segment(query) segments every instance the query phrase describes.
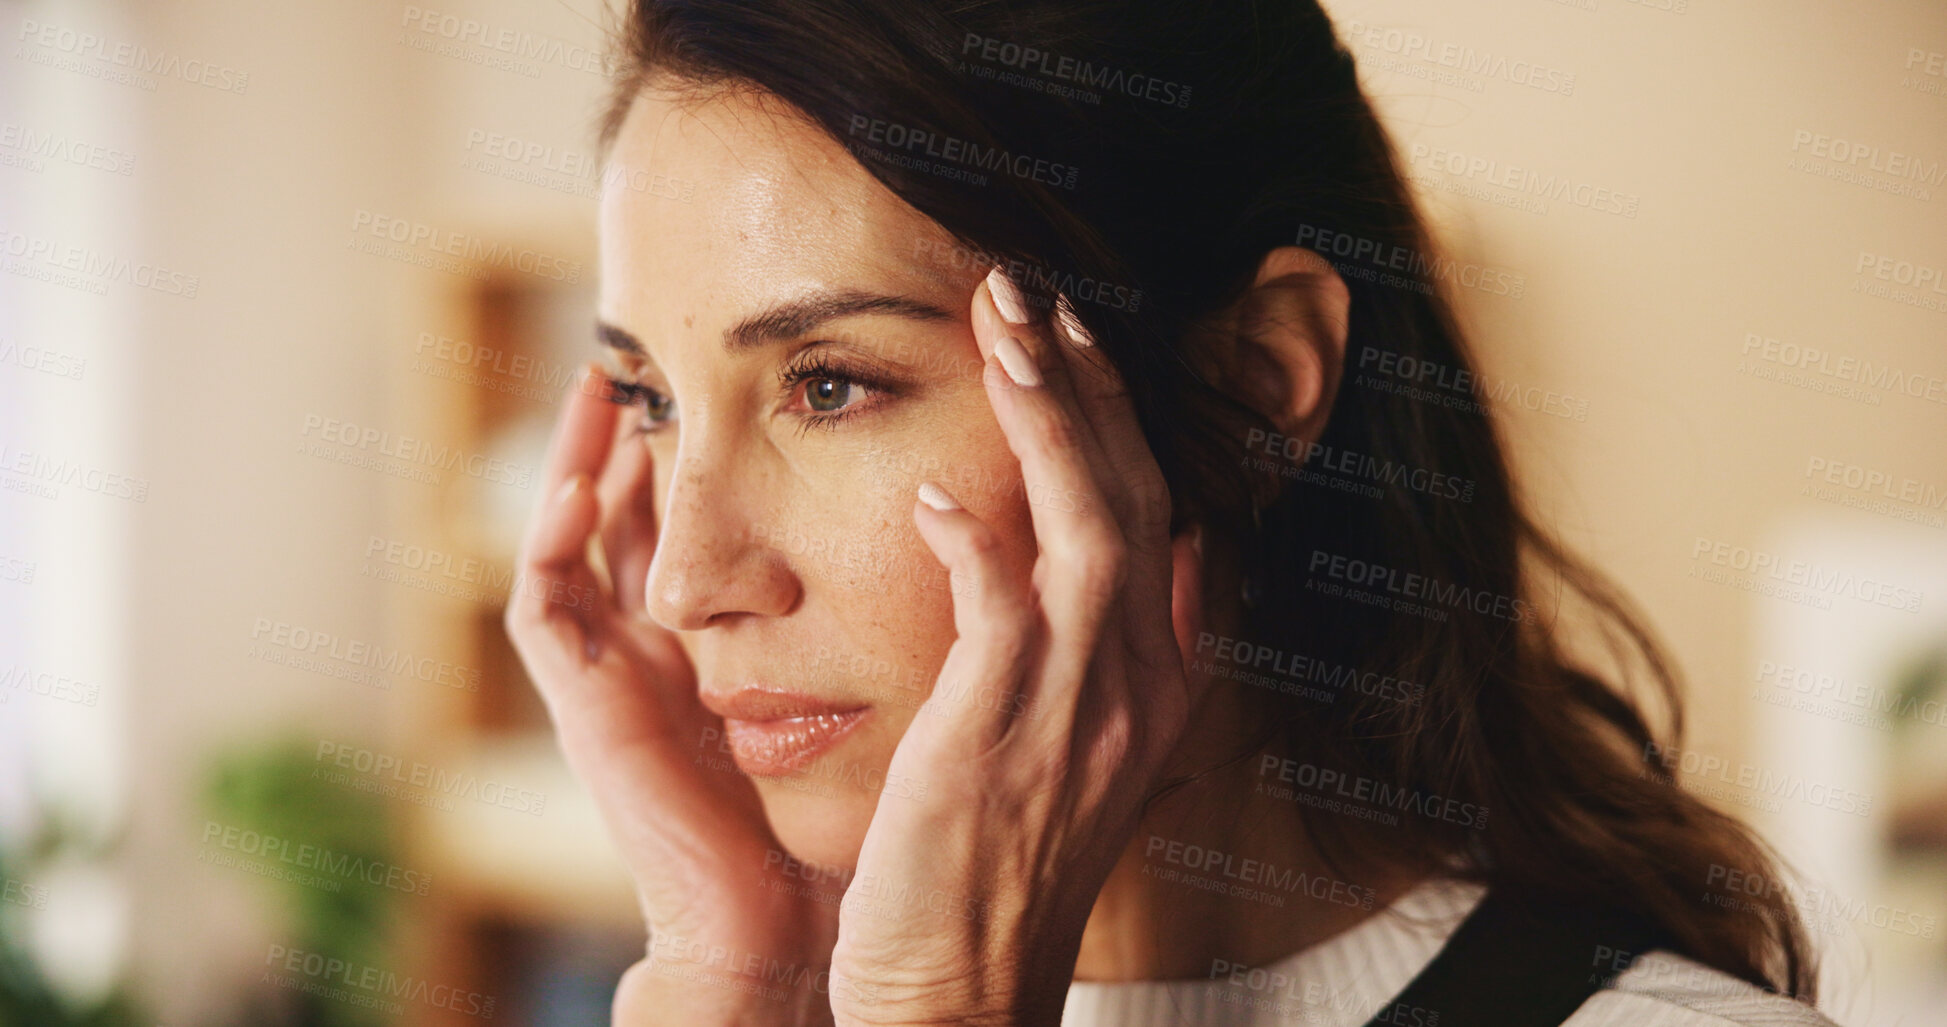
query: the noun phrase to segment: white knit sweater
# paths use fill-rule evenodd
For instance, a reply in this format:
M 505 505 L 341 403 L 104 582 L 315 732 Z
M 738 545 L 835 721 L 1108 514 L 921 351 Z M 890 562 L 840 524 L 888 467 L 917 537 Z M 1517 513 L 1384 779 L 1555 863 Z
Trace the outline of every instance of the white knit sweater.
M 1323 1027 L 1361 1027 L 1394 998 L 1424 968 L 1485 893 L 1484 885 L 1431 879 L 1409 890 L 1387 909 L 1340 934 L 1253 973 L 1235 975 L 1236 979 L 1129 982 L 1073 982 L 1067 996 L 1062 1027 L 1266 1027 L 1301 1024 Z M 1643 955 L 1567 1019 L 1565 1027 L 1837 1027 L 1810 1006 L 1756 989 L 1722 972 L 1660 949 Z M 1392 1009 L 1388 1021 L 1402 1027 L 1438 1027 L 1432 1011 Z

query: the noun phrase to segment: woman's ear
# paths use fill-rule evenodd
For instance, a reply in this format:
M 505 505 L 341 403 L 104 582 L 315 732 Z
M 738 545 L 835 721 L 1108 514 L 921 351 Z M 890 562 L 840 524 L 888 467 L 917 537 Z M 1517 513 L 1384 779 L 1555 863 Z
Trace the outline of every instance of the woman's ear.
M 1330 262 L 1312 250 L 1286 246 L 1269 250 L 1260 263 L 1253 285 L 1232 310 L 1235 347 L 1224 377 L 1238 397 L 1271 419 L 1287 437 L 1316 442 L 1329 418 L 1343 369 L 1349 322 L 1350 292 Z

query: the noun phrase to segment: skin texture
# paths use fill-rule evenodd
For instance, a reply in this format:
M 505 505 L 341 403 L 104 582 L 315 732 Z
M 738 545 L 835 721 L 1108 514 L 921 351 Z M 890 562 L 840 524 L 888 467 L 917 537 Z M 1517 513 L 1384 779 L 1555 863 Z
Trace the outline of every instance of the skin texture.
M 690 202 L 612 186 L 601 201 L 602 320 L 620 330 L 617 375 L 675 400 L 642 434 L 644 411 L 605 402 L 598 368 L 567 399 L 522 559 L 529 576 L 600 590 L 594 612 L 545 601 L 534 588 L 508 607 L 507 628 L 548 704 L 569 763 L 594 794 L 634 876 L 654 943 L 617 992 L 616 1023 L 1055 1023 L 1069 979 L 1204 977 L 1213 958 L 1265 963 L 1339 931 L 1388 902 L 1408 882 L 1376 870 L 1368 908 L 1301 902 L 1279 909 L 1226 901 L 1144 875 L 1143 841 L 1152 834 L 1310 873 L 1319 870 L 1287 804 L 1253 805 L 1248 769 L 1190 786 L 1138 823 L 1135 806 L 1152 780 L 1225 756 L 1250 716 L 1233 693 L 1184 669 L 1197 630 L 1226 616 L 1207 596 L 1236 594 L 1219 552 L 1167 534 L 1169 499 L 1114 375 L 1081 338 L 1008 321 L 979 265 L 942 259 L 954 241 L 866 174 L 841 146 L 772 98 L 746 90 L 692 96 L 648 91 L 636 100 L 610 161 L 696 184 Z M 1217 371 L 1299 438 L 1321 430 L 1344 352 L 1345 286 L 1317 256 L 1287 247 L 1268 254 L 1254 292 L 1218 326 L 1238 342 Z M 730 764 L 718 721 L 698 699 L 755 683 L 870 707 L 864 721 L 817 761 L 783 778 L 747 778 Z M 732 352 L 725 334 L 757 313 L 824 290 L 900 296 L 936 314 L 859 313 Z M 806 383 L 782 384 L 779 372 L 814 351 L 874 379 L 839 399 L 845 418 L 819 422 Z M 931 481 L 959 507 L 938 511 L 914 498 Z M 1007 373 L 996 351 L 1035 370 L 1025 387 Z M 933 902 L 887 902 L 887 894 L 929 895 Z

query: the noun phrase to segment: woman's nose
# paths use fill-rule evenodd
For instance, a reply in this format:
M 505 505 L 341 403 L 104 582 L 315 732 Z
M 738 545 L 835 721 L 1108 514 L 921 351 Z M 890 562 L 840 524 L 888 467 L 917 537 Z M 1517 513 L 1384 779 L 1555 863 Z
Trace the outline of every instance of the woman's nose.
M 711 466 L 679 459 L 662 513 L 656 551 L 646 580 L 645 603 L 649 616 L 668 630 L 697 631 L 740 615 L 781 616 L 793 608 L 798 598 L 799 584 L 779 553 L 764 544 L 764 537 L 745 505 L 749 500 L 725 473 L 724 465 Z

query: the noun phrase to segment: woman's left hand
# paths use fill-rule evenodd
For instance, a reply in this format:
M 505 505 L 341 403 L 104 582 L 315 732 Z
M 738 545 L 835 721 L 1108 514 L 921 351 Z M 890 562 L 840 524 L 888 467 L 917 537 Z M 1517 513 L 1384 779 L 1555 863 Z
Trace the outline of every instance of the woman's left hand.
M 995 529 L 964 509 L 914 505 L 918 530 L 953 577 L 955 638 L 930 697 L 899 742 L 888 773 L 928 784 L 925 800 L 881 799 L 843 903 L 831 971 L 837 1024 L 1058 1024 L 1089 914 L 1104 882 L 1136 830 L 1142 802 L 1184 729 L 1195 699 L 1182 660 L 1198 626 L 1199 554 L 1192 536 L 1171 539 L 1169 493 L 1117 373 L 1076 327 L 1047 332 L 1003 319 L 990 290 L 1012 288 L 995 274 L 973 294 L 973 322 L 991 405 L 1021 467 L 1036 543 L 1031 562 L 1003 543 Z

